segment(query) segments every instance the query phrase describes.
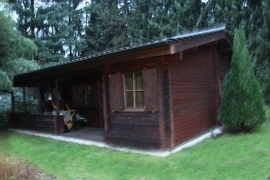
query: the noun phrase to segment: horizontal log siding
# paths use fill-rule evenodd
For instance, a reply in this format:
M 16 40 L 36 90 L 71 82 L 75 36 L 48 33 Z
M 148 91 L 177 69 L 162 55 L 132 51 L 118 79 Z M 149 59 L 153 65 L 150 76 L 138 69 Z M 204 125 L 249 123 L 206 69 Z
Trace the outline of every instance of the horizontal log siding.
M 130 146 L 142 149 L 156 149 L 160 148 L 159 131 L 159 127 L 158 114 L 152 114 L 145 112 L 125 112 L 121 113 L 110 113 L 109 130 L 107 136 L 107 142 L 111 144 L 115 144 L 117 145 L 129 147 Z
M 52 134 L 61 134 L 63 130 L 64 125 L 63 118 L 64 117 L 60 116 L 58 118 L 52 115 L 29 114 L 26 113 L 15 113 L 12 117 L 13 119 L 12 124 L 12 128 L 24 129 L 26 130 L 42 132 Z
M 194 52 L 184 53 L 183 60 L 175 61 L 169 63 L 169 75 L 171 102 L 172 129 L 173 133 L 173 146 L 176 146 L 192 138 L 197 136 L 202 133 L 209 130 L 213 126 L 215 125 L 215 101 L 213 70 L 213 50 L 209 47 L 203 47 Z
M 122 111 L 124 112 L 108 112 L 109 116 L 108 117 L 108 125 L 106 135 L 106 141 L 111 144 L 128 147 L 135 147 L 141 149 L 159 149 L 161 146 L 160 142 L 159 121 L 159 112 L 152 113 L 150 112 L 128 112 Z M 157 58 L 148 58 L 140 60 L 117 64 L 113 64 L 108 66 L 109 74 L 113 74 L 118 72 L 123 73 L 133 72 L 137 71 L 141 71 L 145 68 L 155 68 L 157 65 Z M 111 109 L 110 104 L 108 104 L 108 109 Z M 110 100 L 108 96 L 107 101 Z M 108 87 L 107 91 L 110 89 Z

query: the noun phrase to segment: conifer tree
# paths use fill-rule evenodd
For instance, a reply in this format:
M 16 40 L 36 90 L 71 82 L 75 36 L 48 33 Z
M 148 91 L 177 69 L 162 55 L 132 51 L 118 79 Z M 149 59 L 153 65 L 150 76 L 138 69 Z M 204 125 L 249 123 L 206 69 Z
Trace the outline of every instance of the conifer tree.
M 235 35 L 233 42 L 233 54 L 231 64 L 231 68 L 225 79 L 223 93 L 223 100 L 220 109 L 219 114 L 219 118 L 221 122 L 224 126 L 227 131 L 235 133 L 242 132 L 249 132 L 254 130 L 260 126 L 266 119 L 264 107 L 264 102 L 263 98 L 262 91 L 258 82 L 255 77 L 252 66 L 251 62 L 251 58 L 245 42 L 245 37 L 244 33 L 242 29 L 237 29 Z
M 263 9 L 260 9 L 263 13 L 262 19 L 259 19 L 259 22 L 262 23 L 261 27 L 257 28 L 256 29 L 256 34 L 250 37 L 249 41 L 251 52 L 254 58 L 254 62 L 253 63 L 256 68 L 255 73 L 259 80 L 261 84 L 264 91 L 264 96 L 265 100 L 268 105 L 270 104 L 270 38 L 269 34 L 270 30 L 270 1 L 268 0 L 264 0 L 262 4 Z
M 127 1 L 109 0 L 100 1 L 98 0 L 93 0 L 87 9 L 90 11 L 90 20 L 87 28 L 86 29 L 86 39 L 88 47 L 84 49 L 83 55 L 89 55 L 98 52 L 109 50 L 120 47 L 129 46 L 129 40 L 127 36 L 127 27 L 126 16 L 128 13 L 129 9 L 127 6 Z
M 132 44 L 138 44 L 161 39 L 173 36 L 184 32 L 192 30 L 195 26 L 201 12 L 201 7 L 202 3 L 201 0 L 196 0 L 190 1 L 182 0 L 174 1 L 176 0 L 158 1 L 136 0 L 132 0 L 130 1 L 132 9 L 130 14 L 127 29 L 128 27 L 128 33 Z

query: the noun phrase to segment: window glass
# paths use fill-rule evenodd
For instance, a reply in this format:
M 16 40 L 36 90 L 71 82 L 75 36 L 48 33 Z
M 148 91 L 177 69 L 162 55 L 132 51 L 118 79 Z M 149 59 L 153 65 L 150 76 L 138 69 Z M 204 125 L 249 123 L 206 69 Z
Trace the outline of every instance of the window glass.
M 74 99 L 75 105 L 79 105 L 93 106 L 97 106 L 97 102 L 96 91 L 95 84 L 91 83 L 92 84 L 87 84 L 75 85 L 74 88 Z
M 143 83 L 142 74 L 141 72 L 137 72 L 135 73 L 125 74 L 125 108 L 143 108 L 144 104 L 143 106 Z
M 134 76 L 135 84 L 135 90 L 142 90 L 143 88 L 143 86 L 142 81 L 143 83 L 142 78 L 142 73 L 134 73 L 135 78 Z
M 84 103 L 84 90 L 83 85 L 76 85 L 74 90 L 75 92 L 75 104 L 78 105 L 83 105 Z
M 127 91 L 126 94 L 126 108 L 133 108 L 133 103 L 134 105 L 133 98 L 133 92 L 131 91 Z
M 132 90 L 133 88 L 133 74 L 126 74 L 125 77 L 125 89 L 128 90 Z
M 137 91 L 135 94 L 136 101 L 134 102 L 136 102 L 135 106 L 138 108 L 143 108 L 143 92 L 141 91 Z

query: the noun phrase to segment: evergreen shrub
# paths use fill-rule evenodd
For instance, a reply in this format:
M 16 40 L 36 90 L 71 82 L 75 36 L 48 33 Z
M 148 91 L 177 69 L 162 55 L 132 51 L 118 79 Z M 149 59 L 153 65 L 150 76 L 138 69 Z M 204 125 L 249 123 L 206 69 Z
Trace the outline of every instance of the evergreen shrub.
M 248 51 L 245 38 L 245 35 L 242 29 L 236 29 L 235 36 L 233 42 L 233 53 L 231 62 L 231 66 L 230 70 L 226 76 L 224 83 L 222 96 L 223 100 L 221 106 L 219 110 L 219 120 L 224 126 L 227 131 L 232 133 L 249 132 L 253 131 L 257 128 L 266 120 L 266 116 L 264 103 L 262 90 L 259 83 L 255 77 L 251 62 L 251 57 Z

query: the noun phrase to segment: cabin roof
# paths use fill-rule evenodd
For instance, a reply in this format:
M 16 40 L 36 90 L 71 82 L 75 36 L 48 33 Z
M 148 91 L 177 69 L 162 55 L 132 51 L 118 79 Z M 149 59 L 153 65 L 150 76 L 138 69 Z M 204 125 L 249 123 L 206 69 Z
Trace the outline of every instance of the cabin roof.
M 63 67 L 67 67 L 70 71 L 71 66 L 75 64 L 83 63 L 87 62 L 93 64 L 93 67 L 98 65 L 102 65 L 102 60 L 104 64 L 115 63 L 111 57 L 123 57 L 128 54 L 133 54 L 125 59 L 130 60 L 163 55 L 172 54 L 179 52 L 205 44 L 222 39 L 225 39 L 227 45 L 232 46 L 231 42 L 228 38 L 226 28 L 223 24 L 222 26 L 213 27 L 201 30 L 190 32 L 184 34 L 178 35 L 172 37 L 137 45 L 133 45 L 126 47 L 116 49 L 102 52 L 94 54 L 89 56 L 83 57 L 45 67 L 34 71 L 17 75 L 14 78 L 14 86 L 22 86 L 22 82 L 32 82 L 34 78 L 48 76 L 48 74 L 64 73 Z M 157 53 L 144 53 L 144 57 L 135 53 L 157 48 Z M 99 61 L 100 63 L 95 62 Z M 198 40 L 195 42 L 193 41 Z M 161 48 L 166 47 L 168 48 Z

